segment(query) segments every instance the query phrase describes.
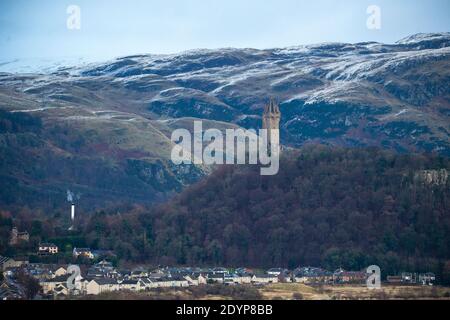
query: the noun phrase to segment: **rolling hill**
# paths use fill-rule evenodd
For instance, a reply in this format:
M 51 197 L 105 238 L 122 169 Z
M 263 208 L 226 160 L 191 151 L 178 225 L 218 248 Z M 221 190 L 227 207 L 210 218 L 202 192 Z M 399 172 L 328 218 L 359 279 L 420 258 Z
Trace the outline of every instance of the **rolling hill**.
M 210 171 L 208 167 L 175 167 L 170 161 L 170 131 L 181 126 L 190 128 L 193 119 L 204 119 L 210 127 L 226 128 L 231 127 L 260 128 L 262 108 L 270 96 L 279 100 L 282 113 L 281 130 L 282 143 L 294 147 L 313 142 L 342 146 L 376 146 L 402 152 L 423 152 L 450 155 L 450 33 L 412 35 L 393 44 L 369 42 L 352 44 L 346 43 L 331 43 L 265 50 L 237 49 L 198 50 L 169 55 L 135 55 L 101 63 L 61 64 L 54 61 L 50 65 L 21 66 L 19 61 L 0 64 L 0 152 L 1 204 L 54 207 L 64 204 L 66 188 L 82 194 L 82 205 L 88 207 L 103 206 L 120 202 L 150 202 L 165 198 L 199 179 Z

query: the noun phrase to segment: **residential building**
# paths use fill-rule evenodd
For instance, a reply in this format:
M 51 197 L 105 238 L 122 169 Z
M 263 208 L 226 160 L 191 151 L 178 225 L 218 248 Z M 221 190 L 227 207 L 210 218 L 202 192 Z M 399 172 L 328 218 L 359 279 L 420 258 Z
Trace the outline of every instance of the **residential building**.
M 27 261 L 29 260 L 17 258 L 16 259 L 0 256 L 0 269 L 1 271 L 5 271 L 8 269 L 18 268 L 26 265 L 30 262 Z
M 267 274 L 271 275 L 278 276 L 281 274 L 287 274 L 288 272 L 288 270 L 287 269 L 279 268 L 272 268 L 268 270 L 267 269 Z
M 208 282 L 223 283 L 224 281 L 224 275 L 223 273 L 213 274 L 215 273 L 211 273 L 207 275 Z
M 423 285 L 433 285 L 433 284 L 435 280 L 435 274 L 431 273 L 427 273 L 423 274 L 419 274 L 418 279 L 419 283 Z
M 342 283 L 365 283 L 366 280 L 368 275 L 366 272 L 362 271 L 346 271 L 341 268 L 338 268 L 333 274 L 333 282 L 337 284 Z
M 331 272 L 321 268 L 313 267 L 302 267 L 294 270 L 293 273 L 293 281 L 295 282 L 308 284 L 329 283 L 333 282 L 333 275 Z
M 6 279 L 1 282 L 0 283 L 0 300 L 15 300 L 22 299 L 25 297 L 25 293 L 24 293 L 22 288 L 18 286 L 18 285 L 8 281 Z
M 227 274 L 229 273 L 228 269 L 227 269 L 223 267 L 215 267 L 217 268 L 213 268 L 212 272 L 214 273 L 212 274 Z
M 120 284 L 120 290 L 121 290 L 140 291 L 141 287 L 140 286 L 139 280 L 135 279 L 127 279 L 129 280 L 124 280 L 118 284 Z M 143 291 L 145 288 L 144 286 Z
M 68 289 L 67 284 L 68 283 L 61 283 L 56 285 L 53 291 L 53 295 L 56 297 L 65 296 L 69 295 L 72 292 Z
M 173 277 L 165 277 L 161 278 L 156 281 L 156 287 L 188 287 L 189 285 L 189 281 L 183 277 L 181 276 L 177 276 Z
M 92 252 L 89 248 L 74 248 L 73 251 L 73 256 L 76 258 L 81 257 L 79 256 L 84 257 L 89 259 L 93 259 L 94 257 L 93 253 Z
M 406 272 L 402 272 L 401 275 L 401 279 L 402 283 L 408 284 L 416 283 L 417 281 L 417 274 L 415 273 Z
M 19 244 L 21 242 L 28 242 L 29 240 L 29 235 L 27 231 L 19 232 L 19 230 L 15 227 L 13 227 L 11 233 L 9 244 L 12 246 Z
M 117 280 L 109 278 L 102 278 L 98 279 L 94 279 L 88 282 L 86 286 L 86 293 L 89 295 L 97 295 L 104 292 L 108 292 L 117 291 L 121 289 L 120 285 Z
M 58 252 L 58 246 L 55 245 L 51 243 L 42 243 L 41 245 L 40 243 L 38 250 L 38 254 L 43 255 L 49 255 L 57 254 Z
M 252 283 L 257 284 L 261 284 L 278 283 L 279 281 L 278 276 L 266 274 L 254 274 L 251 280 Z
M 54 271 L 51 272 L 55 275 L 53 276 L 56 277 L 62 276 L 67 274 L 67 269 L 65 267 L 61 266 L 56 266 L 58 267 L 55 267 Z
M 61 284 L 66 284 L 69 277 L 69 275 L 68 274 L 60 276 L 49 279 L 44 279 L 40 281 L 40 284 L 44 293 L 47 294 L 53 294 L 56 287 Z

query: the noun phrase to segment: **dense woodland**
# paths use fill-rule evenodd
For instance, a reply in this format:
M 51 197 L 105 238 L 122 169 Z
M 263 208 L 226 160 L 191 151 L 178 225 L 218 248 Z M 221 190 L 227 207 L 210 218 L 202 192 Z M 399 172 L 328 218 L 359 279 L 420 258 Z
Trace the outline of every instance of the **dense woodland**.
M 422 169 L 450 168 L 448 159 L 431 156 L 397 155 L 375 149 L 333 149 L 321 146 L 304 148 L 300 153 L 293 152 L 282 159 L 279 175 L 261 178 L 257 167 L 223 167 L 208 179 L 187 190 L 171 203 L 160 207 L 154 214 L 152 225 L 151 239 L 156 257 L 183 264 L 209 263 L 230 265 L 275 266 L 319 265 L 329 268 L 341 267 L 356 270 L 373 263 L 390 272 L 405 270 L 423 270 L 432 269 L 437 272 L 450 257 L 450 207 L 449 184 L 437 186 L 426 184 L 416 178 L 415 173 Z
M 152 207 L 137 206 L 98 211 L 80 222 L 78 234 L 67 234 L 61 227 L 58 218 L 30 218 L 25 210 L 15 217 L 4 211 L 0 229 L 2 240 L 10 226 L 21 217 L 21 226 L 31 230 L 32 241 L 49 240 L 70 251 L 71 246 L 88 246 L 92 248 L 114 250 L 118 260 L 177 265 L 216 265 L 262 267 L 282 266 L 292 268 L 301 265 L 321 266 L 332 270 L 338 267 L 357 271 L 373 263 L 379 265 L 384 276 L 403 271 L 434 271 L 443 282 L 450 282 L 450 210 L 449 181 L 439 185 L 427 183 L 417 177 L 417 173 L 424 169 L 450 169 L 450 159 L 432 155 L 397 154 L 373 148 L 359 149 L 342 149 L 318 145 L 305 147 L 301 150 L 284 152 L 280 165 L 280 172 L 274 176 L 260 176 L 258 166 L 223 166 L 207 178 L 190 187 L 167 203 Z M 4 240 L 0 245 L 3 253 L 12 252 Z

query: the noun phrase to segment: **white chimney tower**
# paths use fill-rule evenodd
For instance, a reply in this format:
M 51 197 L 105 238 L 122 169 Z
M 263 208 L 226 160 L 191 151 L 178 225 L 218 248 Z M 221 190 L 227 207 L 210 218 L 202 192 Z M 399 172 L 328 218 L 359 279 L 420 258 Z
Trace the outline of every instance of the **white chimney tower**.
M 74 222 L 75 216 L 75 205 L 76 204 L 72 203 L 71 208 L 71 218 L 72 222 Z

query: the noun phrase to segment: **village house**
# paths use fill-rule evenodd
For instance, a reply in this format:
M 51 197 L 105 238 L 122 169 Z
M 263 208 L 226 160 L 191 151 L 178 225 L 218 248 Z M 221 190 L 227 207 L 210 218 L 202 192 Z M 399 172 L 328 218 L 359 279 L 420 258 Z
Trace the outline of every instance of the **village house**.
M 103 260 L 94 265 L 96 266 L 95 267 L 100 269 L 102 270 L 109 271 L 113 271 L 115 269 L 112 263 L 108 261 L 104 260 Z
M 223 274 L 221 275 L 227 274 L 229 273 L 228 269 L 227 269 L 223 267 L 217 267 L 212 269 L 213 274 L 220 274 L 218 275 Z
M 109 250 L 91 250 L 91 252 L 93 256 L 94 259 L 106 259 L 115 257 L 115 255 L 113 251 Z
M 149 278 L 153 280 L 162 278 L 162 277 L 166 276 L 166 274 L 163 270 L 159 269 L 157 269 L 152 271 L 151 271 L 148 276 Z
M 66 274 L 67 272 L 66 267 L 58 265 L 51 265 L 35 263 L 31 263 L 33 264 L 28 264 L 25 268 L 26 272 L 35 278 L 39 280 L 42 280 L 49 279 L 61 276 Z
M 182 276 L 175 276 L 171 278 L 172 283 L 172 287 L 188 287 L 189 285 L 189 281 Z
M 109 278 L 101 278 L 99 279 L 94 279 L 88 282 L 85 287 L 86 289 L 86 293 L 89 295 L 97 295 L 104 292 L 108 292 L 117 291 L 121 289 L 120 285 L 117 280 Z
M 172 287 L 172 279 L 169 277 L 162 277 L 155 281 L 155 287 L 157 288 L 161 288 Z
M 157 286 L 157 284 L 150 279 L 148 278 L 142 278 L 138 280 L 138 287 L 140 291 L 143 290 L 147 291 L 153 288 L 156 288 Z
M 140 287 L 139 280 L 135 279 L 129 279 L 125 280 L 121 281 L 123 282 L 119 282 L 120 287 L 120 291 L 121 290 L 140 291 L 141 288 Z M 145 288 L 146 287 L 142 288 L 145 289 Z
M 250 274 L 234 274 L 234 282 L 238 284 L 250 284 L 252 281 L 252 275 Z
M 131 277 L 131 271 L 126 269 L 121 269 L 117 272 L 119 273 L 121 278 L 124 279 L 130 279 Z
M 267 269 L 267 274 L 271 275 L 278 276 L 281 274 L 287 274 L 288 272 L 288 270 L 287 269 L 279 268 L 272 268 L 268 270 Z
M 250 274 L 240 274 L 242 275 L 237 275 L 237 280 L 239 284 L 250 284 L 252 280 L 252 275 Z
M 1 271 L 5 271 L 9 269 L 18 268 L 26 265 L 30 262 L 27 261 L 29 260 L 16 258 L 16 259 L 0 256 L 0 269 Z
M 235 272 L 234 273 L 239 275 L 242 274 L 253 274 L 253 270 L 248 268 L 242 267 L 235 269 Z
M 248 274 L 241 274 L 239 275 L 234 273 L 232 274 L 225 274 L 223 277 L 223 283 L 226 284 L 230 285 L 231 284 L 250 284 L 252 281 L 252 275 Z
M 103 260 L 98 263 L 90 267 L 87 272 L 87 277 L 90 278 L 114 278 L 116 279 L 120 277 L 120 273 L 113 267 L 112 263 L 109 262 L 105 260 Z
M 44 294 L 49 294 L 56 295 L 57 293 L 64 294 L 68 290 L 67 285 L 67 281 L 70 276 L 71 275 L 67 273 L 48 279 L 44 279 L 40 280 L 40 284 L 42 288 Z M 80 275 L 75 278 L 74 282 L 75 286 L 73 293 L 78 292 L 84 292 L 86 283 L 84 278 Z M 62 274 L 62 268 L 57 274 Z M 56 288 L 60 288 L 58 292 L 56 292 Z
M 136 269 L 132 271 L 130 275 L 130 279 L 137 279 L 144 278 L 149 276 L 149 273 L 147 271 L 140 269 Z
M 289 283 L 293 282 L 291 274 L 290 275 L 287 271 L 286 273 L 282 273 L 278 275 L 279 282 L 284 283 Z
M 433 285 L 433 284 L 435 280 L 435 275 L 432 273 L 427 273 L 423 274 L 419 274 L 418 278 L 418 282 L 423 285 Z
M 235 270 L 234 273 L 237 277 L 238 284 L 239 283 L 251 283 L 251 280 L 254 273 L 253 270 L 246 268 L 239 268 Z
M 56 297 L 64 296 L 68 296 L 71 293 L 69 289 L 68 288 L 66 283 L 61 283 L 57 285 L 56 285 L 53 291 L 53 295 Z
M 346 283 L 365 283 L 365 282 L 367 278 L 367 273 L 363 271 L 346 271 L 341 268 L 338 268 L 333 274 L 333 281 L 335 284 Z
M 190 275 L 186 275 L 184 278 L 188 281 L 190 285 L 194 285 L 194 286 L 207 284 L 207 278 L 205 277 L 200 273 L 194 273 Z
M 210 274 L 207 274 L 207 282 L 219 283 L 223 283 L 224 281 L 224 274 L 222 273 L 216 274 L 212 273 L 208 273 Z
M 261 284 L 278 283 L 279 281 L 278 276 L 267 274 L 254 274 L 251 280 L 252 283 L 257 284 Z
M 22 299 L 25 297 L 25 293 L 24 293 L 22 288 L 21 288 L 17 285 L 13 283 L 9 282 L 6 279 L 1 282 L 0 283 L 0 300 L 15 300 Z
M 108 278 L 107 273 L 103 270 L 96 268 L 93 266 L 94 267 L 90 267 L 87 271 L 86 277 L 87 277 L 91 279 L 96 278 Z
M 54 273 L 49 269 L 51 268 L 38 264 L 29 264 L 26 268 L 26 272 L 30 275 L 39 280 L 49 279 L 54 277 Z
M 38 253 L 40 255 L 49 255 L 57 254 L 58 252 L 58 246 L 55 245 L 51 243 L 41 243 L 43 244 L 39 244 Z
M 303 268 L 298 268 L 293 271 L 293 281 L 299 283 L 310 284 L 327 283 L 331 283 L 333 280 L 333 274 L 325 269 L 313 267 L 301 267 Z
M 48 279 L 44 279 L 40 281 L 40 284 L 44 293 L 47 294 L 53 294 L 56 287 L 60 284 L 66 284 L 68 279 L 69 275 L 65 274 L 67 275 L 63 275 L 56 277 Z
M 13 227 L 11 233 L 9 244 L 12 246 L 14 246 L 20 243 L 21 242 L 28 242 L 29 240 L 29 234 L 27 231 L 21 232 L 15 227 Z
M 73 256 L 74 258 L 83 257 L 90 259 L 94 259 L 94 256 L 92 252 L 89 248 L 74 248 L 73 251 Z
M 67 269 L 65 267 L 61 266 L 55 266 L 50 269 L 50 270 L 53 275 L 53 277 L 57 277 L 66 275 L 67 273 Z
M 175 287 L 188 287 L 189 285 L 189 281 L 181 276 L 177 276 L 173 277 L 164 277 L 159 279 L 154 283 L 156 283 L 156 287 L 160 288 Z
M 237 278 L 236 280 L 237 276 L 234 274 L 226 274 L 223 279 L 223 283 L 227 285 L 232 285 L 237 284 Z
M 401 274 L 401 279 L 402 283 L 408 284 L 408 283 L 412 284 L 417 282 L 417 273 L 403 272 Z

